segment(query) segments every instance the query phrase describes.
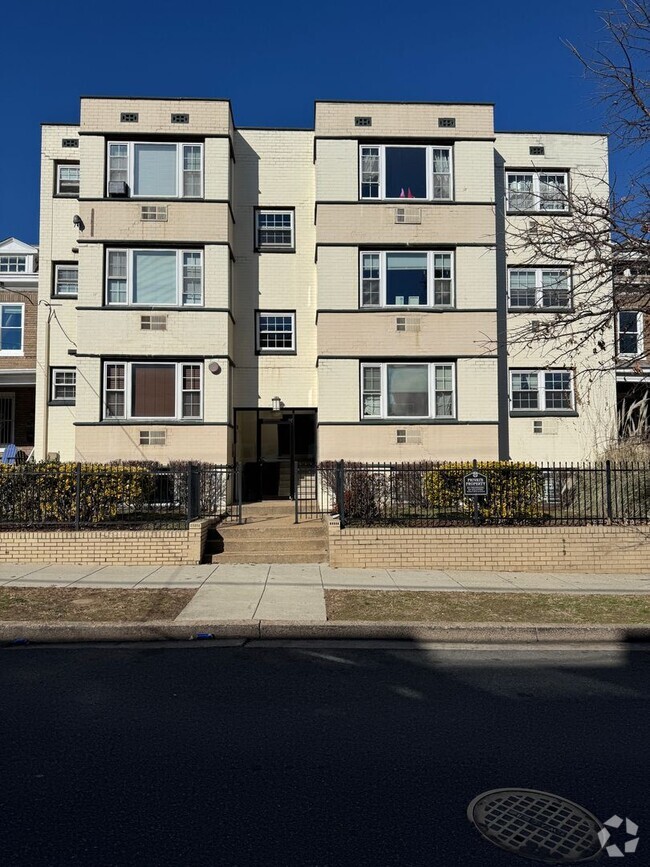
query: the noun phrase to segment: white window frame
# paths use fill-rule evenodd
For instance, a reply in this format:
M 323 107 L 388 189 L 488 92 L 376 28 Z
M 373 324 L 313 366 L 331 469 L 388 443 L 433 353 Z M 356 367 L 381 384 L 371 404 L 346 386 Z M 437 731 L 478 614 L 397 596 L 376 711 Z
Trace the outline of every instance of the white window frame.
M 575 374 L 572 368 L 539 368 L 519 369 L 510 369 L 509 382 L 509 407 L 512 415 L 524 415 L 548 413 L 567 414 L 574 413 L 576 405 L 575 398 Z M 568 408 L 546 407 L 546 392 L 545 375 L 554 373 L 569 374 L 571 406 Z M 527 408 L 514 408 L 513 403 L 514 392 L 513 385 L 513 375 L 520 374 L 537 375 L 537 382 L 538 406 Z
M 401 424 L 408 421 L 415 422 L 423 419 L 446 420 L 455 420 L 457 416 L 457 400 L 456 367 L 455 361 L 441 361 L 431 362 L 413 358 L 412 360 L 400 362 L 364 362 L 360 364 L 360 417 L 361 421 L 377 419 L 391 421 Z M 426 366 L 428 371 L 428 386 L 429 414 L 422 416 L 396 416 L 388 415 L 388 367 L 407 366 L 415 365 Z M 452 380 L 452 415 L 436 416 L 435 385 L 435 370 L 442 367 L 451 368 Z M 380 380 L 381 386 L 379 415 L 364 415 L 364 371 L 370 368 L 380 368 Z
M 50 368 L 50 403 L 73 404 L 76 402 L 76 368 L 55 367 Z M 75 398 L 57 397 L 57 386 L 70 388 L 71 384 L 75 391 Z M 74 377 L 74 383 L 56 383 L 57 374 L 72 374 Z
M 107 247 L 105 253 L 105 275 L 104 298 L 105 307 L 129 307 L 150 309 L 183 307 L 188 308 L 199 308 L 204 306 L 204 249 L 192 248 L 125 248 Z M 164 252 L 176 254 L 176 301 L 168 304 L 160 303 L 139 303 L 133 301 L 133 281 L 134 253 L 146 253 L 149 252 Z M 184 289 L 183 283 L 184 271 L 184 254 L 199 254 L 201 265 L 201 299 L 199 303 L 183 303 Z M 127 253 L 126 278 L 115 277 L 111 279 L 125 279 L 127 295 L 126 302 L 109 301 L 109 255 L 114 252 Z
M 510 214 L 546 213 L 555 214 L 568 213 L 569 209 L 569 204 L 568 200 L 569 192 L 569 173 L 565 171 L 555 171 L 551 169 L 545 170 L 511 170 L 506 170 L 506 180 L 505 184 L 507 211 Z M 566 198 L 562 208 L 541 208 L 542 200 L 540 192 L 540 177 L 545 175 L 564 176 L 564 194 Z M 533 186 L 531 193 L 533 200 L 533 207 L 525 210 L 512 209 L 510 202 L 510 177 L 521 176 L 519 175 L 532 176 Z
M 398 202 L 406 205 L 411 202 L 444 201 L 454 201 L 454 162 L 453 145 L 412 145 L 399 143 L 383 144 L 374 144 L 364 143 L 359 145 L 359 152 L 358 163 L 359 167 L 358 186 L 359 201 L 377 201 Z M 386 178 L 386 149 L 392 147 L 426 149 L 426 187 L 427 193 L 425 197 L 415 197 L 409 198 L 395 197 L 389 198 L 385 196 Z M 379 184 L 378 197 L 362 196 L 363 160 L 363 152 L 364 148 L 379 148 Z M 434 174 L 433 169 L 434 164 L 433 155 L 433 150 L 444 150 L 449 152 L 449 163 L 450 193 L 448 197 L 433 197 L 433 190 L 434 186 L 433 179 Z
M 296 353 L 296 312 L 288 310 L 271 310 L 265 309 L 255 311 L 255 318 L 256 352 L 261 355 L 292 354 Z M 291 347 L 281 347 L 275 348 L 261 347 L 261 334 L 260 325 L 262 316 L 287 317 L 291 319 L 292 328 L 291 331 Z M 271 333 L 280 333 L 278 332 L 268 332 Z
M 18 254 L 2 254 L 0 257 L 0 274 L 22 274 L 29 273 L 28 268 L 28 258 L 26 255 Z M 24 266 L 21 271 L 18 266 L 21 262 Z M 9 267 L 14 263 L 15 267 L 13 270 Z
M 160 358 L 155 361 L 127 360 L 117 359 L 105 360 L 103 364 L 102 409 L 102 419 L 108 421 L 123 421 L 127 420 L 159 422 L 170 421 L 181 421 L 185 422 L 202 421 L 204 413 L 204 378 L 203 363 L 199 361 L 186 361 L 178 362 Z M 167 365 L 175 367 L 175 415 L 168 417 L 158 417 L 152 418 L 131 415 L 132 398 L 132 365 L 141 365 L 154 366 Z M 117 416 L 109 414 L 106 400 L 107 384 L 107 366 L 120 365 L 124 367 L 124 407 L 125 411 L 123 416 Z M 183 370 L 186 366 L 199 368 L 200 380 L 200 414 L 196 416 L 183 417 L 182 413 L 183 377 Z
M 62 298 L 70 298 L 74 299 L 78 297 L 78 283 L 79 271 L 78 264 L 74 263 L 67 264 L 63 263 L 55 264 L 54 287 L 54 296 Z M 77 292 L 73 293 L 61 293 L 58 288 L 59 284 L 59 274 L 60 270 L 74 270 L 77 272 Z
M 152 145 L 161 144 L 161 142 L 142 141 L 108 141 L 106 153 L 106 182 L 108 191 L 108 185 L 111 181 L 111 145 L 127 145 L 127 181 L 130 198 L 146 200 L 165 199 L 176 199 L 199 200 L 204 198 L 205 170 L 204 147 L 202 142 L 162 142 L 168 145 L 176 145 L 176 196 L 171 196 L 167 194 L 155 195 L 143 195 L 134 193 L 135 146 L 142 145 Z M 184 196 L 184 147 L 200 147 L 200 169 L 201 179 L 199 196 Z
M 61 169 L 66 168 L 64 169 L 76 168 L 79 175 L 78 183 L 80 183 L 80 163 L 57 163 L 56 170 L 56 195 L 74 198 L 79 196 L 80 189 L 78 185 L 77 192 L 61 191 Z
M 512 266 L 508 268 L 508 309 L 515 312 L 520 311 L 534 310 L 545 311 L 570 310 L 572 306 L 572 278 L 571 269 L 567 267 L 544 267 Z M 549 288 L 543 286 L 543 273 L 562 271 L 566 273 L 568 296 L 568 304 L 561 306 L 544 306 L 543 301 L 543 292 L 544 288 Z M 512 305 L 511 289 L 511 276 L 513 272 L 535 272 L 535 302 L 534 306 Z
M 617 353 L 619 357 L 626 358 L 635 358 L 643 354 L 644 350 L 644 314 L 642 311 L 630 310 L 619 310 L 617 314 Z M 637 351 L 634 353 L 625 353 L 620 350 L 620 339 L 623 334 L 630 334 L 633 332 L 627 331 L 622 331 L 620 323 L 620 317 L 622 313 L 636 313 L 636 323 Z
M 2 302 L 0 305 L 0 356 L 5 357 L 18 357 L 24 355 L 25 325 L 25 304 L 17 302 Z M 20 330 L 21 342 L 20 349 L 17 350 L 13 349 L 3 349 L 1 344 L 2 310 L 6 307 L 17 307 L 21 308 L 21 325 Z
M 255 210 L 255 249 L 261 252 L 266 251 L 295 251 L 295 211 L 291 208 L 268 208 L 262 207 Z M 259 219 L 262 214 L 268 214 L 289 215 L 290 219 L 290 233 L 291 239 L 289 244 L 276 244 L 260 243 L 260 224 Z M 278 229 L 278 231 L 286 231 L 286 229 Z
M 455 305 L 455 258 L 453 250 L 423 250 L 401 249 L 388 251 L 372 250 L 366 250 L 360 251 L 359 260 L 359 308 L 364 309 L 374 309 L 385 308 L 390 310 L 434 308 L 439 309 L 453 309 Z M 394 304 L 388 304 L 386 300 L 387 282 L 387 256 L 393 253 L 411 253 L 421 255 L 427 253 L 427 299 L 425 304 L 411 305 L 406 302 L 402 305 Z M 449 304 L 439 305 L 434 304 L 435 294 L 435 255 L 449 255 L 451 259 L 451 300 Z M 379 256 L 379 284 L 380 300 L 378 305 L 363 303 L 363 272 L 364 256 L 370 255 Z

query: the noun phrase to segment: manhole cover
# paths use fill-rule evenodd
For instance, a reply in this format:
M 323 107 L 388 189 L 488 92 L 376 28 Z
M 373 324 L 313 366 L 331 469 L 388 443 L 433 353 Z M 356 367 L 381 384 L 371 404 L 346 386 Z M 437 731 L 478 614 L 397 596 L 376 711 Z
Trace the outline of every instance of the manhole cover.
M 598 856 L 602 847 L 597 835 L 603 826 L 598 819 L 587 810 L 564 798 L 549 793 L 524 789 L 496 789 L 484 793 L 475 798 L 468 807 L 468 817 L 484 838 L 503 849 L 528 859 L 549 864 L 575 863 L 590 860 Z

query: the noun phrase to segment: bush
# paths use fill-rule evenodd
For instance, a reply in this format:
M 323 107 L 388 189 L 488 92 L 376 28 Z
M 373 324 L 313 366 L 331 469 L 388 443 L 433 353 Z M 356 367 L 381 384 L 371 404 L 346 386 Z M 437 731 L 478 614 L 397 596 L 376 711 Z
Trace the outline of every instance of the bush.
M 482 521 L 492 523 L 525 523 L 544 516 L 544 479 L 542 471 L 534 464 L 519 462 L 483 462 L 474 467 L 471 462 L 442 463 L 424 474 L 424 493 L 430 507 L 438 514 L 456 513 L 460 517 L 468 518 L 474 512 L 474 499 L 463 495 L 463 477 L 474 469 L 486 475 L 488 484 L 488 496 L 479 500 L 479 514 Z
M 76 463 L 63 463 L 41 462 L 21 465 L 0 465 L 0 523 L 39 525 L 50 523 L 74 524 L 77 512 L 76 491 Z M 85 524 L 110 522 L 122 516 L 149 509 L 155 489 L 155 477 L 149 468 L 137 465 L 81 464 L 80 521 Z

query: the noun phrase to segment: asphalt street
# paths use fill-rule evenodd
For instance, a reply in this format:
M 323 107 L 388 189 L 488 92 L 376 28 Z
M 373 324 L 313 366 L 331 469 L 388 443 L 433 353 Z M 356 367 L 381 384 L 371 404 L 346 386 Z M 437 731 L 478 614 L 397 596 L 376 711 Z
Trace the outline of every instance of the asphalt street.
M 483 791 L 504 786 L 535 788 L 564 795 L 605 819 L 616 813 L 639 823 L 640 848 L 620 863 L 631 866 L 650 863 L 650 824 L 648 820 L 650 652 L 641 649 L 445 648 L 408 645 L 369 648 L 332 643 L 300 646 L 153 645 L 1 648 L 0 654 L 0 863 L 9 867 L 28 865 L 143 865 L 296 865 L 300 867 L 457 865 L 486 867 L 531 864 L 482 840 L 465 816 L 469 801 Z

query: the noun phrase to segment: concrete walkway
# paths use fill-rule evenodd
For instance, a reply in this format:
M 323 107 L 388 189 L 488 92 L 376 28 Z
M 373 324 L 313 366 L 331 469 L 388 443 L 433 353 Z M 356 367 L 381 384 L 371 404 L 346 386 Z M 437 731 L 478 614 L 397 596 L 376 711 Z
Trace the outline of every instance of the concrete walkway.
M 326 619 L 324 593 L 326 589 L 477 591 L 588 593 L 650 593 L 650 573 L 640 574 L 538 573 L 465 571 L 420 571 L 369 569 L 334 569 L 325 564 L 234 564 L 187 566 L 98 566 L 26 564 L 17 565 L 0 563 L 0 587 L 51 587 L 139 589 L 170 588 L 197 589 L 196 594 L 176 620 L 183 621 L 207 619 L 232 620 L 256 619 L 322 621 Z

